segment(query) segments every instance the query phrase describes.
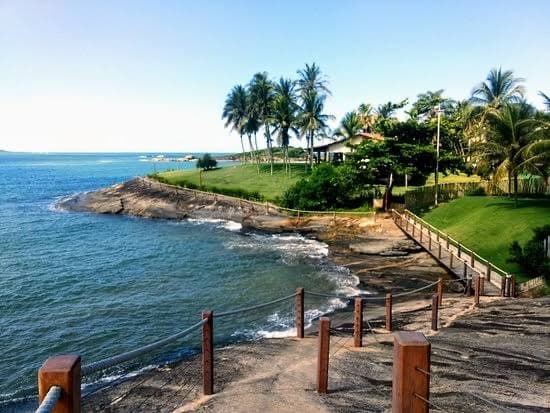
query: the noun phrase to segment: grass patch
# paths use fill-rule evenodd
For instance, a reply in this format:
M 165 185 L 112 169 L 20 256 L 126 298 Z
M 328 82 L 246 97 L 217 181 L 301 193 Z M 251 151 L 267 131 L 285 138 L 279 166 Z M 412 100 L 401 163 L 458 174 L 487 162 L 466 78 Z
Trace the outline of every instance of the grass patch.
M 264 164 L 260 166 L 260 172 L 259 174 L 256 165 L 235 165 L 202 172 L 202 186 L 208 188 L 216 188 L 220 191 L 213 191 L 224 193 L 231 192 L 237 194 L 243 191 L 260 194 L 262 199 L 274 202 L 282 195 L 284 191 L 298 180 L 309 174 L 304 164 L 291 164 L 291 174 L 284 173 L 284 164 L 274 164 L 274 174 L 270 175 L 270 166 Z M 193 170 L 171 171 L 158 174 L 165 183 L 182 186 L 190 182 L 192 185 L 199 186 L 199 169 Z
M 513 240 L 517 240 L 521 245 L 533 237 L 532 229 L 550 223 L 550 199 L 546 198 L 534 199 L 520 198 L 516 207 L 513 199 L 502 197 L 479 197 L 464 197 L 442 205 L 424 214 L 423 218 L 434 226 L 447 233 L 464 245 L 508 272 L 516 274 L 519 282 L 527 280 L 517 265 L 506 261 L 509 256 L 509 247 Z
M 439 175 L 439 184 L 450 183 L 477 182 L 481 181 L 480 177 L 476 175 L 468 175 L 463 173 L 457 174 L 451 174 L 446 176 L 441 173 Z M 410 186 L 410 185 L 406 188 L 403 186 L 397 186 L 392 189 L 392 194 L 397 195 L 403 195 L 406 191 L 418 188 L 420 186 Z M 427 179 L 425 186 L 435 185 L 435 175 L 433 172 Z

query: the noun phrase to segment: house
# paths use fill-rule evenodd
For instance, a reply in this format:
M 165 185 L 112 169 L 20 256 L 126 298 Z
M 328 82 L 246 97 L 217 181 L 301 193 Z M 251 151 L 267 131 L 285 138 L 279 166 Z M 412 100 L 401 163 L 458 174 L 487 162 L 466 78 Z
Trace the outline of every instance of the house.
M 348 153 L 353 152 L 353 147 L 361 143 L 366 140 L 379 141 L 383 141 L 384 137 L 375 133 L 361 132 L 350 138 L 345 138 L 327 144 L 316 146 L 312 149 L 315 154 L 316 162 L 324 161 L 337 162 L 345 160 L 345 154 Z

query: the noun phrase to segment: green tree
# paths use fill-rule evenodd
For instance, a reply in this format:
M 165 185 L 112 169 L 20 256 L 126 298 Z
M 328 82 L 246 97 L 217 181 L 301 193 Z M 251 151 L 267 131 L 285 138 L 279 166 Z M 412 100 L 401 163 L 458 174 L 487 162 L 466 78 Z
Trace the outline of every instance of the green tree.
M 273 158 L 272 141 L 270 125 L 271 114 L 275 95 L 274 92 L 274 85 L 268 78 L 268 74 L 265 72 L 255 74 L 249 85 L 250 100 L 251 110 L 260 123 L 263 124 L 266 143 L 270 157 L 271 171 L 271 175 L 273 175 Z
M 361 103 L 357 111 L 363 129 L 367 132 L 372 132 L 374 125 L 375 125 L 377 116 L 375 112 L 374 108 L 371 104 L 367 103 Z
M 205 153 L 202 157 L 197 160 L 196 167 L 205 170 L 209 170 L 214 168 L 217 166 L 217 162 L 209 153 Z
M 273 124 L 274 128 L 273 132 L 277 134 L 278 143 L 283 149 L 285 169 L 287 173 L 290 169 L 288 163 L 288 150 L 290 138 L 290 132 L 297 136 L 299 135 L 298 127 L 298 113 L 299 107 L 297 103 L 297 97 L 295 91 L 295 83 L 289 79 L 280 78 L 279 82 L 275 83 L 275 95 L 272 107 L 271 120 Z
M 524 79 L 520 78 L 514 76 L 513 71 L 509 70 L 504 71 L 500 68 L 492 68 L 485 81 L 476 86 L 472 91 L 470 100 L 476 105 L 498 107 L 506 103 L 516 103 L 522 100 L 525 93 L 525 89 L 523 85 Z
M 550 112 L 550 97 L 541 91 L 539 91 L 539 95 L 543 98 L 543 102 L 546 108 L 546 111 Z
M 239 133 L 244 160 L 246 163 L 246 157 L 243 140 L 243 135 L 245 132 L 244 128 L 248 115 L 248 98 L 246 89 L 241 85 L 236 85 L 230 92 L 226 98 L 221 118 L 226 120 L 225 127 L 231 126 L 231 128 Z
M 533 154 L 537 148 L 548 144 L 548 136 L 537 139 L 542 129 L 542 123 L 535 118 L 536 110 L 526 102 L 518 103 L 505 103 L 499 108 L 494 107 L 488 110 L 485 123 L 487 129 L 485 140 L 476 145 L 475 152 L 477 167 L 486 167 L 493 171 L 493 179 L 497 181 L 507 175 L 508 181 L 508 193 L 512 194 L 512 180 L 513 182 L 513 193 L 517 199 L 518 181 L 519 173 L 527 169 L 528 165 L 536 163 L 536 158 L 530 159 L 529 154 Z
M 356 112 L 349 112 L 344 115 L 341 121 L 338 129 L 334 132 L 334 136 L 342 137 L 346 139 L 350 139 L 358 134 L 363 128 L 363 124 L 359 116 Z

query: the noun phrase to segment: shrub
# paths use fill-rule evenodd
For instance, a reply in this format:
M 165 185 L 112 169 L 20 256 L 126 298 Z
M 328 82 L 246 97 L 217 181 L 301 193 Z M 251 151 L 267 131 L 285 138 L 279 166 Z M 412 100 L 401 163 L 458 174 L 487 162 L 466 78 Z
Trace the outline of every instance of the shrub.
M 217 166 L 217 162 L 214 158 L 213 159 L 209 153 L 205 153 L 202 157 L 197 160 L 196 167 L 198 168 L 202 168 L 203 170 L 207 170 L 215 168 Z
M 526 243 L 523 249 L 517 241 L 513 241 L 509 249 L 510 258 L 507 261 L 517 263 L 526 274 L 531 277 L 544 276 L 547 283 L 550 282 L 550 260 L 544 247 L 544 240 L 550 236 L 550 225 L 534 228 L 534 237 Z
M 484 188 L 485 187 L 479 186 L 478 188 L 466 190 L 465 193 L 466 196 L 486 196 L 486 192 Z

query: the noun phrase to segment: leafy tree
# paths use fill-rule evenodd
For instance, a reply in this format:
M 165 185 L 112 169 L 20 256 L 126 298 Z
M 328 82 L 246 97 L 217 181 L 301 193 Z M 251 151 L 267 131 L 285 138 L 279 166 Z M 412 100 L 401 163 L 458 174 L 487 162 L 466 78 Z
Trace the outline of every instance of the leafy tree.
M 376 122 L 377 116 L 374 109 L 372 105 L 368 103 L 363 103 L 358 107 L 357 113 L 363 129 L 368 132 L 372 132 L 374 126 Z
M 297 103 L 297 97 L 295 91 L 295 83 L 289 79 L 280 78 L 279 82 L 275 84 L 275 95 L 272 108 L 271 120 L 274 126 L 274 131 L 277 135 L 278 143 L 283 149 L 284 155 L 285 170 L 288 172 L 290 170 L 288 166 L 288 150 L 290 138 L 290 132 L 293 132 L 297 137 L 299 134 L 298 127 L 298 113 L 299 107 Z
M 196 166 L 197 168 L 201 168 L 204 170 L 209 170 L 214 168 L 217 166 L 217 162 L 209 153 L 205 153 L 202 157 L 197 160 Z
M 356 112 L 347 112 L 341 120 L 340 127 L 334 132 L 334 136 L 343 137 L 346 139 L 350 139 L 358 134 L 363 128 L 363 124 L 359 116 Z
M 412 108 L 408 113 L 411 118 L 416 119 L 420 118 L 427 120 L 437 117 L 437 109 L 439 105 L 441 105 L 441 109 L 445 111 L 448 108 L 452 107 L 453 101 L 443 97 L 444 90 L 441 89 L 434 92 L 430 91 L 417 95 L 417 100 L 412 104 Z
M 226 120 L 225 127 L 231 126 L 233 130 L 237 131 L 239 133 L 244 159 L 246 162 L 246 158 L 243 140 L 243 135 L 245 132 L 244 128 L 248 115 L 248 103 L 247 90 L 241 85 L 237 85 L 231 90 L 226 99 L 221 118 Z
M 534 228 L 534 235 L 532 239 L 527 242 L 523 248 L 519 244 L 517 241 L 513 241 L 509 250 L 510 257 L 507 261 L 517 263 L 524 272 L 531 277 L 544 276 L 547 282 L 550 282 L 550 261 L 544 248 L 544 240 L 550 237 L 550 225 L 545 225 L 545 226 Z
M 504 71 L 500 68 L 492 68 L 485 81 L 476 86 L 471 93 L 471 100 L 475 105 L 498 107 L 506 103 L 516 103 L 522 100 L 525 93 L 525 89 L 523 85 L 524 79 L 520 78 L 514 76 L 513 71 L 509 70 Z
M 395 116 L 395 112 L 400 109 L 407 105 L 409 99 L 405 99 L 401 101 L 396 103 L 390 101 L 377 107 L 376 112 L 377 116 L 381 119 L 389 119 Z
M 265 137 L 268 150 L 270 157 L 271 171 L 271 175 L 273 175 L 273 161 L 272 140 L 270 126 L 271 113 L 274 99 L 275 97 L 273 83 L 269 80 L 266 72 L 255 74 L 249 85 L 250 101 L 250 107 L 252 112 L 259 122 L 263 124 Z

